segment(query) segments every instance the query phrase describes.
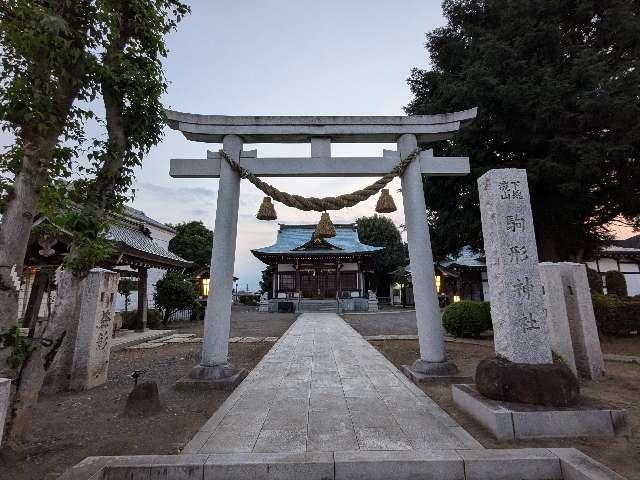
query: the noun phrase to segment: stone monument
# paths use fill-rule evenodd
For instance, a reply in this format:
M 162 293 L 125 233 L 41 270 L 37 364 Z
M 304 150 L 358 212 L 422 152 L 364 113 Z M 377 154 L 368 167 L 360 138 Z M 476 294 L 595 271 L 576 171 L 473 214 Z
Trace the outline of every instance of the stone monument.
M 371 312 L 377 312 L 379 309 L 378 301 L 377 296 L 375 292 L 369 289 L 368 294 L 368 311 Z
M 565 366 L 553 363 L 538 263 L 538 258 L 526 171 L 519 169 L 491 170 L 478 179 L 481 215 L 489 284 L 492 292 L 491 310 L 496 358 L 481 361 L 476 371 L 476 385 L 479 392 L 492 399 L 544 405 L 565 406 L 578 402 L 579 386 L 574 374 Z
M 258 311 L 261 312 L 269 312 L 269 303 L 268 294 L 265 292 L 263 292 L 260 297 L 260 299 L 258 307 Z
M 79 321 L 74 344 L 71 348 L 72 360 L 67 375 L 67 386 L 70 390 L 79 391 L 92 388 L 106 382 L 108 370 L 115 309 L 115 299 L 120 274 L 107 270 L 97 268 L 91 270 L 83 282 L 79 312 Z
M 576 375 L 578 374 L 576 365 L 568 318 L 567 307 L 565 299 L 565 286 L 563 283 L 563 269 L 560 263 L 543 262 L 539 264 L 539 269 L 543 290 L 546 315 L 549 331 L 549 338 L 552 352 L 559 357 L 572 371 Z
M 545 293 L 545 301 L 550 332 L 550 339 L 553 350 L 560 356 L 575 373 L 586 379 L 593 380 L 600 378 L 604 375 L 604 364 L 587 277 L 586 268 L 583 264 L 567 262 L 556 263 L 544 262 L 539 265 Z

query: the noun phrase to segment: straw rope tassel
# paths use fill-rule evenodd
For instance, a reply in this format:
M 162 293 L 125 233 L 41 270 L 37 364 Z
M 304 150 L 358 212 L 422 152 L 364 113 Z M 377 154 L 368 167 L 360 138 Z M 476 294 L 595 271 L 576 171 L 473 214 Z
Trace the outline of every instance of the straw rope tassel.
M 380 197 L 378 199 L 375 209 L 376 212 L 381 213 L 388 213 L 395 212 L 397 209 L 393 197 L 389 193 L 389 189 L 382 189 Z
M 316 228 L 315 233 L 316 237 L 327 238 L 336 236 L 336 231 L 334 226 L 327 212 L 323 212 L 321 215 L 321 218 Z
M 261 204 L 257 213 L 256 218 L 260 220 L 276 220 L 277 218 L 276 212 L 273 204 L 271 201 L 271 197 L 266 196 L 263 200 Z

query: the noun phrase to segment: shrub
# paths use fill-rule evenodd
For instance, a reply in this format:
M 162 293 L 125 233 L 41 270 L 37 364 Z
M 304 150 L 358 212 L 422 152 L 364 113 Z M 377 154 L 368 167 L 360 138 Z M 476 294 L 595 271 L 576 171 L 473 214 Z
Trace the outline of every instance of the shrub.
M 625 277 L 624 278 L 624 274 L 618 271 L 607 271 L 605 274 L 605 279 L 607 291 L 607 294 L 620 296 L 621 297 L 625 297 L 628 295 Z
M 238 297 L 238 300 L 240 304 L 250 306 L 257 306 L 259 302 L 260 297 L 257 295 L 243 295 Z
M 447 332 L 456 337 L 477 337 L 483 332 L 491 327 L 491 318 L 487 308 L 488 302 L 462 301 L 456 303 L 452 303 L 445 308 L 442 318 L 443 324 Z
M 163 312 L 163 323 L 167 323 L 171 315 L 180 310 L 192 309 L 197 302 L 198 294 L 195 285 L 189 280 L 181 274 L 177 272 L 167 272 L 155 285 L 154 301 L 156 308 Z
M 147 328 L 154 329 L 159 327 L 162 320 L 162 316 L 161 312 L 155 309 L 148 309 L 147 312 Z
M 136 330 L 137 326 L 136 322 L 138 313 L 136 309 L 135 311 L 123 312 L 119 312 L 122 317 L 122 329 Z M 156 328 L 160 325 L 162 318 L 161 312 L 157 310 L 153 309 L 147 309 L 147 327 L 152 329 Z
M 592 297 L 594 312 L 598 329 L 602 334 L 609 335 L 627 335 L 633 332 L 640 331 L 640 300 L 633 298 L 621 298 L 615 295 L 608 295 L 594 294 Z
M 597 272 L 597 271 L 587 267 L 587 277 L 590 290 L 592 294 L 596 293 L 599 294 L 603 294 L 603 286 L 602 277 L 601 273 Z

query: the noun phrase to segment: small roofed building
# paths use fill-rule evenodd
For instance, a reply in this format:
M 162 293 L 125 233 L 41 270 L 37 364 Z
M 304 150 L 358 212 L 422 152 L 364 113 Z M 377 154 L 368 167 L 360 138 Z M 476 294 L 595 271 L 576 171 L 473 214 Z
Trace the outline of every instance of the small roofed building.
M 466 245 L 457 256 L 450 256 L 445 260 L 434 263 L 435 277 L 435 283 L 440 305 L 445 306 L 450 303 L 463 300 L 484 301 L 490 301 L 490 295 L 485 258 Z M 391 286 L 391 304 L 396 305 L 410 306 L 414 304 L 413 295 L 413 287 L 411 279 L 411 264 L 393 273 L 401 280 Z
M 618 271 L 624 274 L 626 283 L 628 296 L 633 296 L 640 295 L 640 234 L 623 240 L 614 240 L 611 245 L 605 247 L 600 250 L 597 257 L 587 262 L 586 265 L 590 268 L 600 273 L 602 277 L 604 290 L 606 293 L 606 279 L 605 275 L 607 271 Z
M 167 270 L 180 271 L 190 267 L 192 263 L 168 251 L 168 242 L 176 235 L 173 229 L 147 216 L 141 211 L 126 206 L 121 214 L 111 216 L 109 229 L 104 237 L 112 243 L 113 251 L 99 266 L 104 269 L 118 272 L 121 277 L 131 277 L 135 280 L 136 290 L 131 297 L 130 311 L 139 310 L 143 328 L 148 304 L 152 297 L 155 284 Z M 42 237 L 39 233 L 43 225 L 49 222 L 45 216 L 39 216 L 34 223 L 27 251 L 19 296 L 18 317 L 24 327 L 33 327 L 38 322 L 46 322 L 51 315 L 56 293 L 55 272 L 60 267 L 69 248 L 72 237 L 63 231 L 51 236 Z M 118 294 L 114 300 L 116 312 L 124 308 L 124 297 Z M 143 307 L 141 310 L 137 308 L 140 301 Z
M 287 225 L 281 224 L 277 236 L 276 243 L 270 246 L 251 250 L 255 256 L 273 269 L 272 289 L 269 293 L 269 311 L 283 310 L 281 303 L 298 311 L 303 310 L 305 301 L 309 305 L 314 301 L 324 301 L 327 305 L 331 304 L 341 311 L 368 311 L 368 281 L 367 274 L 372 271 L 370 259 L 384 248 L 364 244 L 360 242 L 355 224 L 335 224 L 336 236 L 329 238 L 321 238 L 314 236 L 316 225 Z

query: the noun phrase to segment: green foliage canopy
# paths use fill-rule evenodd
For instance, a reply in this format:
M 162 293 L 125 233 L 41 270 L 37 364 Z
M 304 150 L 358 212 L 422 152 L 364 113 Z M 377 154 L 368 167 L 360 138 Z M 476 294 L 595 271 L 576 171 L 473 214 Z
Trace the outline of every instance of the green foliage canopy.
M 196 305 L 198 297 L 197 291 L 195 285 L 180 273 L 176 272 L 168 272 L 155 284 L 154 301 L 155 306 L 163 311 L 165 321 L 174 313 L 180 310 L 192 308 Z
M 200 221 L 191 221 L 170 226 L 176 230 L 176 234 L 170 241 L 168 247 L 169 251 L 185 259 L 193 262 L 193 272 L 207 268 L 210 264 L 214 233 L 209 229 Z
M 535 224 L 542 260 L 581 258 L 587 255 L 610 235 L 604 226 L 616 218 L 636 219 L 640 210 L 640 164 L 638 158 L 640 146 L 640 41 L 640 3 L 631 0 L 484 0 L 471 2 L 466 0 L 447 0 L 442 3 L 447 25 L 428 33 L 426 45 L 432 65 L 430 70 L 414 69 L 408 81 L 414 97 L 405 109 L 408 114 L 432 114 L 479 106 L 479 116 L 452 141 L 434 145 L 439 154 L 470 155 L 472 171 L 468 177 L 430 177 L 425 185 L 430 224 L 434 231 L 434 243 L 442 246 L 446 253 L 456 253 L 466 244 L 482 249 L 482 242 L 476 179 L 490 168 L 526 168 L 528 173 Z
M 379 280 L 397 268 L 406 264 L 405 249 L 401 237 L 400 232 L 393 222 L 389 218 L 381 216 L 375 215 L 371 217 L 361 217 L 356 220 L 357 230 L 360 242 L 370 245 L 384 248 L 385 249 L 373 257 L 373 266 L 376 276 Z

